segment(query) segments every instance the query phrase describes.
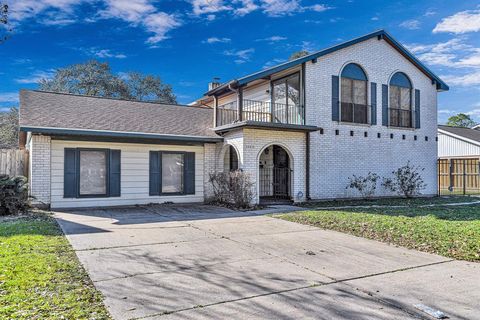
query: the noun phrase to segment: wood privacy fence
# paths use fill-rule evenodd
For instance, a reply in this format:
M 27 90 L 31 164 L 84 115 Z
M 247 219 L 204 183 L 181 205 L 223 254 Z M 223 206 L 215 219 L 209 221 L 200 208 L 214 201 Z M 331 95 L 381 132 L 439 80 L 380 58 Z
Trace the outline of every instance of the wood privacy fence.
M 28 153 L 26 150 L 10 149 L 0 149 L 0 174 L 6 174 L 10 176 L 17 176 L 21 175 L 26 176 L 28 175 Z
M 438 177 L 439 195 L 480 194 L 480 158 L 471 158 L 467 159 L 438 159 Z

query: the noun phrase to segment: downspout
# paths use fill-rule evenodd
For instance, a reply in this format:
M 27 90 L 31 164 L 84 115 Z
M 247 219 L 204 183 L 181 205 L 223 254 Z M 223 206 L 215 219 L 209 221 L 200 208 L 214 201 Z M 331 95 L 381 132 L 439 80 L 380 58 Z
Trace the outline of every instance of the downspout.
M 305 166 L 306 175 L 305 176 L 305 181 L 306 185 L 305 187 L 306 197 L 306 201 L 311 200 L 310 193 L 310 132 L 306 132 L 305 143 L 306 143 Z M 301 68 L 302 97 L 302 101 L 304 116 L 304 123 L 306 126 L 306 94 L 305 77 L 305 73 L 306 67 L 305 63 L 302 63 Z

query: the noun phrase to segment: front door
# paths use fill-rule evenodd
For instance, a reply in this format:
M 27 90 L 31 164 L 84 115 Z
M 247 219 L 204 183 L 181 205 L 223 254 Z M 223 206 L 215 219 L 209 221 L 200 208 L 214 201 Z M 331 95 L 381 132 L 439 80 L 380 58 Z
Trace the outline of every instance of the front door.
M 288 198 L 290 194 L 289 193 L 290 178 L 289 157 L 286 151 L 282 147 L 274 145 L 273 148 L 273 189 L 274 197 L 279 198 Z

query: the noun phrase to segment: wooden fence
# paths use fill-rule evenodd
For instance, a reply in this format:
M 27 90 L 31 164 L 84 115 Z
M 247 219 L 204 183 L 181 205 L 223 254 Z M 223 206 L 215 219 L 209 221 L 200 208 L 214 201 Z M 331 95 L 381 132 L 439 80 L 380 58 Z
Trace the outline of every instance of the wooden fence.
M 19 175 L 28 176 L 28 153 L 26 150 L 10 149 L 0 149 L 0 174 L 6 174 L 12 176 L 17 176 Z
M 469 194 L 480 194 L 480 158 L 473 158 L 469 159 L 438 159 L 438 179 L 439 193 L 440 195 Z

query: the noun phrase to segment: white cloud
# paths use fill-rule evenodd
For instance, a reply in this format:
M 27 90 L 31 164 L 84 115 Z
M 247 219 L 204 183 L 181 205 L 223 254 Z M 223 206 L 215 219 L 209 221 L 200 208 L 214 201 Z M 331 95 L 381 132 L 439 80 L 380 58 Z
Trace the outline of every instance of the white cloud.
M 228 50 L 224 51 L 224 55 L 228 56 L 232 56 L 236 58 L 234 61 L 235 63 L 240 64 L 244 63 L 250 60 L 251 56 L 255 50 L 254 48 L 248 48 L 250 49 L 238 50 Z
M 50 79 L 53 77 L 55 70 L 51 69 L 50 69 L 46 71 L 37 70 L 30 75 L 26 77 L 20 78 L 15 79 L 16 82 L 20 84 L 34 84 L 38 83 L 43 79 Z
M 19 101 L 18 92 L 2 92 L 4 93 L 0 93 L 0 103 L 15 103 Z
M 240 7 L 235 8 L 234 13 L 235 15 L 239 16 L 243 16 L 248 14 L 258 9 L 260 7 L 252 0 L 234 0 L 234 3 L 239 4 L 240 4 Z
M 373 21 L 378 21 L 379 19 L 379 17 L 377 16 L 375 16 L 370 19 Z
M 201 42 L 204 43 L 212 44 L 215 43 L 227 43 L 231 41 L 231 39 L 229 38 L 223 37 L 225 38 L 211 37 Z
M 465 114 L 475 117 L 480 117 L 480 108 L 476 108 L 478 109 L 474 109 L 467 112 L 465 112 Z
M 309 7 L 309 9 L 310 9 L 317 12 L 321 12 L 329 10 L 334 8 L 328 6 L 324 4 L 316 4 L 314 5 Z
M 95 57 L 100 58 L 112 58 L 123 59 L 127 57 L 125 54 L 119 53 L 115 53 L 108 49 L 101 49 L 95 48 L 91 48 L 87 50 L 86 49 L 86 53 Z
M 420 21 L 413 19 L 409 20 L 406 20 L 399 24 L 400 27 L 405 28 L 411 30 L 415 30 L 420 28 Z
M 41 18 L 42 22 L 48 23 L 48 21 L 39 16 L 47 11 L 54 13 L 49 16 L 54 17 L 60 15 L 65 23 L 67 20 L 65 17 L 69 16 L 74 17 L 73 12 L 74 6 L 82 3 L 84 1 L 74 0 L 20 0 L 9 2 L 9 17 L 14 24 L 29 18 Z M 74 19 L 68 19 L 74 22 Z
M 432 9 L 428 9 L 424 14 L 424 16 L 432 16 L 437 14 L 437 12 L 436 11 Z
M 438 110 L 438 113 L 441 114 L 451 114 L 455 113 L 455 111 L 446 109 L 442 109 Z
M 471 32 L 476 32 L 480 31 L 480 10 L 469 10 L 465 11 L 459 12 L 451 16 L 445 18 L 441 20 L 441 22 L 437 24 L 433 30 L 433 33 L 448 32 L 457 34 L 461 34 Z
M 165 34 L 169 31 L 180 26 L 181 26 L 181 22 L 173 15 L 168 14 L 163 12 L 157 12 L 157 13 L 146 16 L 143 22 L 144 26 L 146 27 L 147 31 L 154 33 L 154 36 L 149 37 L 147 40 L 148 43 L 156 43 L 168 38 Z
M 478 71 L 473 71 L 469 73 L 461 75 L 447 75 L 442 77 L 442 79 L 448 83 L 448 84 L 462 86 L 479 86 L 480 84 L 480 70 L 476 70 Z
M 303 11 L 303 7 L 300 4 L 300 0 L 261 0 L 262 4 L 261 6 L 264 12 L 269 16 L 276 17 L 288 15 L 292 15 L 294 13 L 299 11 Z
M 232 7 L 225 4 L 226 3 L 222 0 L 192 0 L 191 3 L 193 7 L 193 14 L 198 15 L 215 13 L 227 10 L 232 10 Z
M 256 39 L 257 43 L 258 41 L 275 42 L 282 41 L 287 39 L 288 38 L 281 36 L 275 35 L 273 36 L 272 36 L 260 39 Z
M 418 55 L 419 59 L 430 65 L 437 65 L 457 68 L 462 67 L 466 67 L 470 60 L 468 57 L 474 49 L 469 45 L 464 43 L 464 40 L 460 38 L 454 38 L 445 42 L 433 44 L 418 44 L 408 45 L 409 50 Z M 463 59 L 468 59 L 466 62 L 461 62 Z M 463 55 L 463 58 L 460 56 Z

